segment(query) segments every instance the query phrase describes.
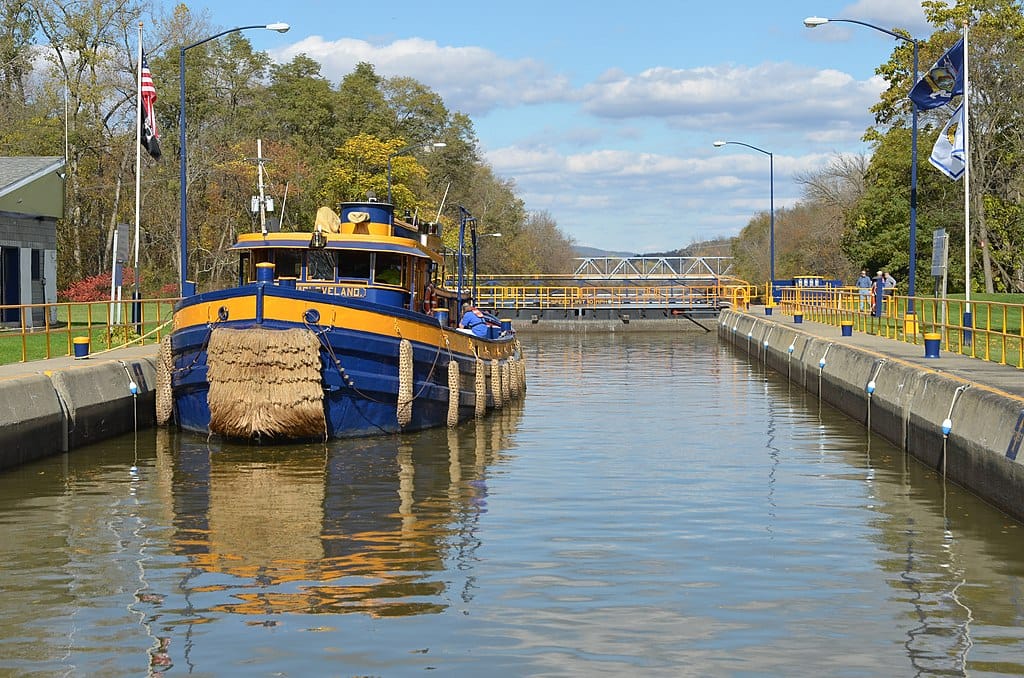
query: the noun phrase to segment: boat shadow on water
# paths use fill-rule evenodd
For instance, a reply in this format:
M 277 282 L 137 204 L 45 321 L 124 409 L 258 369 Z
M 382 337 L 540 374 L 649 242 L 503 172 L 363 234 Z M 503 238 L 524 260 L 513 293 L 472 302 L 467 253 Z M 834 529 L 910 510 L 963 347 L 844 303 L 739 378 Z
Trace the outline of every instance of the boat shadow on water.
M 160 431 L 157 444 L 158 466 L 173 469 L 170 504 L 174 507 L 172 551 L 185 559 L 187 574 L 181 584 L 190 612 L 184 623 L 201 623 L 228 614 L 254 615 L 363 613 L 377 618 L 442 613 L 452 596 L 443 574 L 471 570 L 474 549 L 478 548 L 477 525 L 486 511 L 489 468 L 502 462 L 508 439 L 517 426 L 522 408 L 517 404 L 487 418 L 453 428 L 432 429 L 421 433 L 266 448 L 228 443 L 212 445 L 189 434 Z M 473 596 L 468 573 L 457 596 L 466 601 Z

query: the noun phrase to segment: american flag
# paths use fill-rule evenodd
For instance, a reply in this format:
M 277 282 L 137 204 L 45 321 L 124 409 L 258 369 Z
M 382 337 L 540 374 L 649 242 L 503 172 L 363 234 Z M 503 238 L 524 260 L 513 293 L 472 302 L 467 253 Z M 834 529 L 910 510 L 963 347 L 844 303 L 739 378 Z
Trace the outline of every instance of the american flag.
M 142 113 L 140 143 L 154 159 L 159 159 L 161 155 L 159 143 L 159 136 L 154 109 L 154 104 L 157 100 L 157 96 L 150 71 L 145 56 L 143 56 L 141 67 L 141 90 L 140 94 Z

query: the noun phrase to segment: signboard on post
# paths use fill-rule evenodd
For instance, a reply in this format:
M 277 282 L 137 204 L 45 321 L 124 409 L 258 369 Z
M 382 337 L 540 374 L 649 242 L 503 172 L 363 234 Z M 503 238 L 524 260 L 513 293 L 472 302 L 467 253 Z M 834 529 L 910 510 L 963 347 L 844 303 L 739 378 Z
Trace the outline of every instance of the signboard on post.
M 933 233 L 933 250 L 931 268 L 931 274 L 936 280 L 936 293 L 940 287 L 939 280 L 941 277 L 941 297 L 943 301 L 941 305 L 940 317 L 940 321 L 944 324 L 946 320 L 946 304 L 945 304 L 947 284 L 948 254 L 948 235 L 944 229 L 936 229 Z
M 936 229 L 933 233 L 933 248 L 931 268 L 931 275 L 934 277 L 944 277 L 947 271 L 948 255 L 948 235 L 944 229 Z
M 112 252 L 111 289 L 111 302 L 109 317 L 109 323 L 113 325 L 121 322 L 121 311 L 120 304 L 114 304 L 121 300 L 122 288 L 122 269 L 124 264 L 128 262 L 130 241 L 128 224 L 121 223 L 117 225 L 113 235 Z

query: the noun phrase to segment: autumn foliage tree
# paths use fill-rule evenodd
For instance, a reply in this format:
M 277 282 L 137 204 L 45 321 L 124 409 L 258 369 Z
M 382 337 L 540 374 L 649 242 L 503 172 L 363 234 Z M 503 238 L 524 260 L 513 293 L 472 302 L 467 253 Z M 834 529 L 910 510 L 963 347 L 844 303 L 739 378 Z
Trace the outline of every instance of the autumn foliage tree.
M 398 210 L 433 220 L 439 215 L 451 239 L 457 220 L 456 204 L 478 217 L 480 229 L 509 234 L 499 242 L 525 251 L 562 251 L 569 241 L 546 215 L 540 221 L 555 227 L 534 229 L 512 183 L 495 175 L 481 158 L 471 118 L 448 108 L 438 94 L 413 78 L 379 76 L 372 64 L 360 63 L 335 86 L 321 75 L 319 63 L 302 54 L 283 64 L 272 64 L 266 53 L 255 51 L 243 32 L 232 32 L 186 50 L 185 85 L 188 277 L 203 288 L 232 280 L 235 270 L 229 249 L 237 233 L 260 227 L 250 206 L 257 192 L 256 142 L 261 139 L 265 193 L 275 199 L 275 218 L 284 230 L 311 230 L 317 207 L 366 198 L 370 190 L 382 201 L 388 193 L 387 166 L 391 156 L 392 196 Z M 158 162 L 142 154 L 140 278 L 144 293 L 154 294 L 178 279 L 180 238 L 179 195 L 179 48 L 217 32 L 206 12 L 193 12 L 180 3 L 167 15 L 158 6 L 101 0 L 86 4 L 60 0 L 4 5 L 5 30 L 0 31 L 0 109 L 6 118 L 0 134 L 0 154 L 64 155 L 63 121 L 69 126 L 66 216 L 58 222 L 58 288 L 67 291 L 110 270 L 111 237 L 118 224 L 134 222 L 136 44 L 140 20 L 146 28 L 144 43 L 158 96 L 156 112 L 164 156 Z M 492 259 L 494 266 L 537 266 L 537 257 L 515 255 Z M 27 55 L 37 37 L 44 43 L 45 68 L 35 70 Z M 404 147 L 443 141 L 445 146 L 427 154 L 419 147 L 397 154 Z M 548 238 L 548 243 L 531 243 L 530 238 Z

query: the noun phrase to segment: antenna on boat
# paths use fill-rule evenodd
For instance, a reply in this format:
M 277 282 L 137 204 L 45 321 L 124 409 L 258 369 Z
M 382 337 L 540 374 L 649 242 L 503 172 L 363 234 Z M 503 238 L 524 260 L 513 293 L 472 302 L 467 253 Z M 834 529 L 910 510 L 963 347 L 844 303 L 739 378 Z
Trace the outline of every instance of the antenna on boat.
M 441 214 L 443 210 L 444 204 L 450 188 L 451 181 L 449 181 L 446 186 L 446 188 L 435 219 L 435 223 L 439 222 Z
M 251 210 L 259 213 L 261 232 L 264 237 L 268 234 L 266 212 L 274 210 L 273 198 L 266 198 L 264 188 L 264 177 L 263 166 L 269 159 L 262 157 L 262 140 L 257 138 L 257 157 L 253 159 L 257 163 L 258 169 L 258 196 L 253 196 Z

